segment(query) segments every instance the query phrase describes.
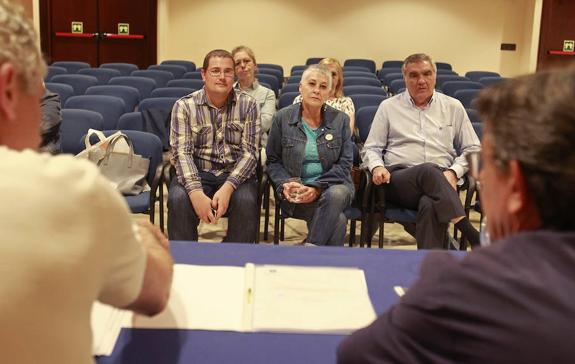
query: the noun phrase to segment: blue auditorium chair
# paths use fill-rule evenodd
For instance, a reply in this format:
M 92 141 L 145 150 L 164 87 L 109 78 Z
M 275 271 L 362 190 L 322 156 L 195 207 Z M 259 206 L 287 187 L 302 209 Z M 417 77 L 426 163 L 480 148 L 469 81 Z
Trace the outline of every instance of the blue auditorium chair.
M 488 71 L 469 71 L 464 75 L 468 78 L 473 81 L 478 81 L 482 78 L 487 77 L 501 77 L 500 73 Z
M 166 71 L 154 70 L 138 70 L 132 72 L 130 76 L 143 77 L 153 79 L 156 83 L 156 87 L 165 87 L 169 81 L 175 79 L 172 73 Z
M 459 90 L 454 93 L 454 98 L 458 99 L 462 103 L 465 108 L 474 108 L 473 103 L 474 100 L 477 95 L 481 90 L 475 89 L 470 89 L 468 90 Z
M 60 99 L 61 105 L 64 105 L 66 101 L 69 97 L 74 96 L 74 92 L 73 87 L 67 84 L 50 82 L 46 82 L 45 87 L 50 91 L 59 95 Z
M 125 103 L 121 98 L 113 96 L 99 95 L 82 95 L 80 96 L 74 96 L 69 98 L 65 103 L 64 108 L 69 109 L 79 109 L 95 111 L 101 114 L 103 118 L 104 128 L 106 130 L 116 129 L 119 117 L 125 112 Z
M 180 98 L 190 94 L 197 90 L 196 89 L 184 87 L 164 87 L 162 88 L 157 88 L 152 91 L 150 98 L 167 97 L 171 97 Z
M 453 97 L 456 91 L 464 89 L 481 89 L 485 86 L 478 82 L 472 81 L 449 81 L 444 83 L 441 87 L 441 92 L 449 96 Z
M 114 77 L 109 81 L 109 85 L 118 85 L 134 87 L 139 91 L 140 95 L 140 100 L 150 97 L 151 91 L 157 87 L 156 82 L 152 79 L 144 77 L 128 76 L 123 76 L 119 77 Z
M 177 80 L 172 80 L 168 82 L 166 86 L 169 87 L 184 87 L 193 89 L 198 90 L 204 87 L 204 80 L 190 79 L 175 79 Z
M 185 73 L 188 72 L 186 67 L 180 65 L 168 64 L 163 64 L 159 65 L 150 65 L 147 70 L 157 70 L 170 72 L 173 76 L 174 79 L 177 79 L 182 78 Z
M 91 67 L 89 63 L 76 61 L 56 61 L 58 62 L 54 62 L 50 65 L 65 68 L 69 74 L 73 74 L 77 73 L 80 69 L 86 68 L 90 68 Z
M 119 97 L 124 101 L 125 105 L 125 112 L 129 112 L 133 111 L 138 104 L 141 98 L 140 93 L 135 87 L 119 85 L 101 85 L 97 86 L 93 86 L 87 89 L 85 95 L 103 95 Z
M 44 79 L 45 82 L 50 82 L 52 77 L 56 75 L 64 74 L 68 74 L 68 72 L 66 68 L 55 66 L 48 66 L 47 69 L 47 73 Z
M 343 91 L 346 96 L 361 94 L 371 94 L 387 96 L 386 92 L 383 88 L 375 86 L 355 85 L 353 86 L 345 86 L 343 87 Z
M 293 100 L 299 95 L 299 92 L 284 92 L 280 97 L 278 101 L 278 109 L 281 109 L 285 107 L 293 104 Z
M 197 70 L 197 71 L 186 72 L 181 78 L 186 79 L 193 79 L 202 80 L 202 78 L 201 71 Z
M 380 87 L 382 86 L 381 81 L 374 77 L 344 77 L 343 81 L 343 85 L 346 86 L 353 86 L 360 85 L 371 86 Z
M 120 71 L 114 69 L 100 68 L 86 68 L 78 71 L 78 74 L 93 76 L 97 78 L 100 85 L 104 85 L 108 84 L 108 83 L 111 78 L 121 76 Z
M 175 65 L 182 66 L 186 68 L 186 72 L 191 72 L 196 71 L 196 66 L 194 62 L 185 60 L 166 60 L 159 63 L 162 65 Z
M 62 109 L 61 111 L 62 121 L 60 125 L 60 130 L 61 152 L 76 155 L 83 149 L 81 148 L 84 135 L 86 135 L 89 129 L 103 130 L 103 118 L 101 114 L 93 111 L 78 109 Z
M 57 75 L 52 77 L 51 82 L 58 83 L 63 83 L 72 86 L 74 91 L 74 95 L 83 95 L 88 87 L 98 85 L 98 80 L 96 77 L 92 76 L 76 74 L 67 74 L 63 75 Z
M 128 63 L 124 63 L 118 62 L 120 63 L 104 63 L 99 66 L 101 68 L 118 70 L 121 74 L 121 76 L 128 76 L 134 71 L 138 70 L 138 66 L 134 64 Z
M 376 65 L 374 61 L 370 59 L 346 59 L 344 62 L 344 67 L 349 66 L 358 66 L 367 68 L 371 73 L 375 73 L 376 69 Z

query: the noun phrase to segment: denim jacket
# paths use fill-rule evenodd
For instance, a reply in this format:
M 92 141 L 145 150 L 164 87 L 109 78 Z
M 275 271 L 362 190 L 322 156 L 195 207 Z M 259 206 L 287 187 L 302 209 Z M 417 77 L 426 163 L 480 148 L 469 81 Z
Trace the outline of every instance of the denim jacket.
M 283 185 L 290 177 L 297 177 L 301 176 L 307 138 L 303 128 L 301 114 L 301 104 L 297 103 L 282 109 L 275 114 L 270 131 L 266 150 L 267 158 L 267 172 L 273 183 L 277 188 L 277 193 L 282 197 Z M 324 172 L 319 178 L 307 185 L 323 190 L 333 185 L 345 184 L 353 195 L 354 189 L 350 173 L 353 160 L 353 145 L 349 123 L 349 118 L 346 114 L 324 104 L 322 111 L 322 120 L 317 138 L 318 154 Z

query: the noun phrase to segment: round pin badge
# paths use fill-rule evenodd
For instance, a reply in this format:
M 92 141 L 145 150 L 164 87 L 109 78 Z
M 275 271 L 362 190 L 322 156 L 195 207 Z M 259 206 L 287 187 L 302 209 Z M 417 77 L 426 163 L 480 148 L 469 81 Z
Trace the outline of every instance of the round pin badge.
M 326 134 L 325 138 L 328 142 L 329 141 L 333 140 L 333 135 L 331 134 Z

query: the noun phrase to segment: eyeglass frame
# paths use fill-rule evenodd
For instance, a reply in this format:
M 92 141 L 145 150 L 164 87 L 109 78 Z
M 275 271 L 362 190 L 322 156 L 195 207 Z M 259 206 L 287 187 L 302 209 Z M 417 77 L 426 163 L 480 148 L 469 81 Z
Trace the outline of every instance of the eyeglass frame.
M 210 76 L 215 77 L 220 77 L 220 75 L 222 75 L 226 78 L 233 78 L 235 75 L 235 71 L 232 69 L 227 69 L 223 70 L 218 68 L 211 68 L 213 69 L 208 69 L 207 72 Z

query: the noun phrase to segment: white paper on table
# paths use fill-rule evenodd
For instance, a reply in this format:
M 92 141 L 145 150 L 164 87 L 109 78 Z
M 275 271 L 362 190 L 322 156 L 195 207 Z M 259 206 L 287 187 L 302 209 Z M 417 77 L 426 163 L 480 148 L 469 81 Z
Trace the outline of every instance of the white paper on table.
M 132 312 L 115 308 L 114 307 L 97 302 L 95 302 L 92 307 L 91 316 L 92 338 L 92 347 L 93 355 L 111 355 L 112 352 L 122 327 L 130 326 L 133 314 Z
M 174 268 L 174 273 L 169 301 L 166 309 L 160 314 L 151 318 L 135 314 L 133 320 L 133 327 L 142 328 L 176 328 L 189 329 L 242 331 L 243 298 L 244 290 L 244 268 L 231 266 L 205 266 L 176 264 Z
M 262 265 L 255 268 L 252 330 L 258 331 L 303 332 L 346 333 L 365 326 L 372 322 L 377 317 L 369 298 L 367 286 L 363 270 L 356 268 Z

